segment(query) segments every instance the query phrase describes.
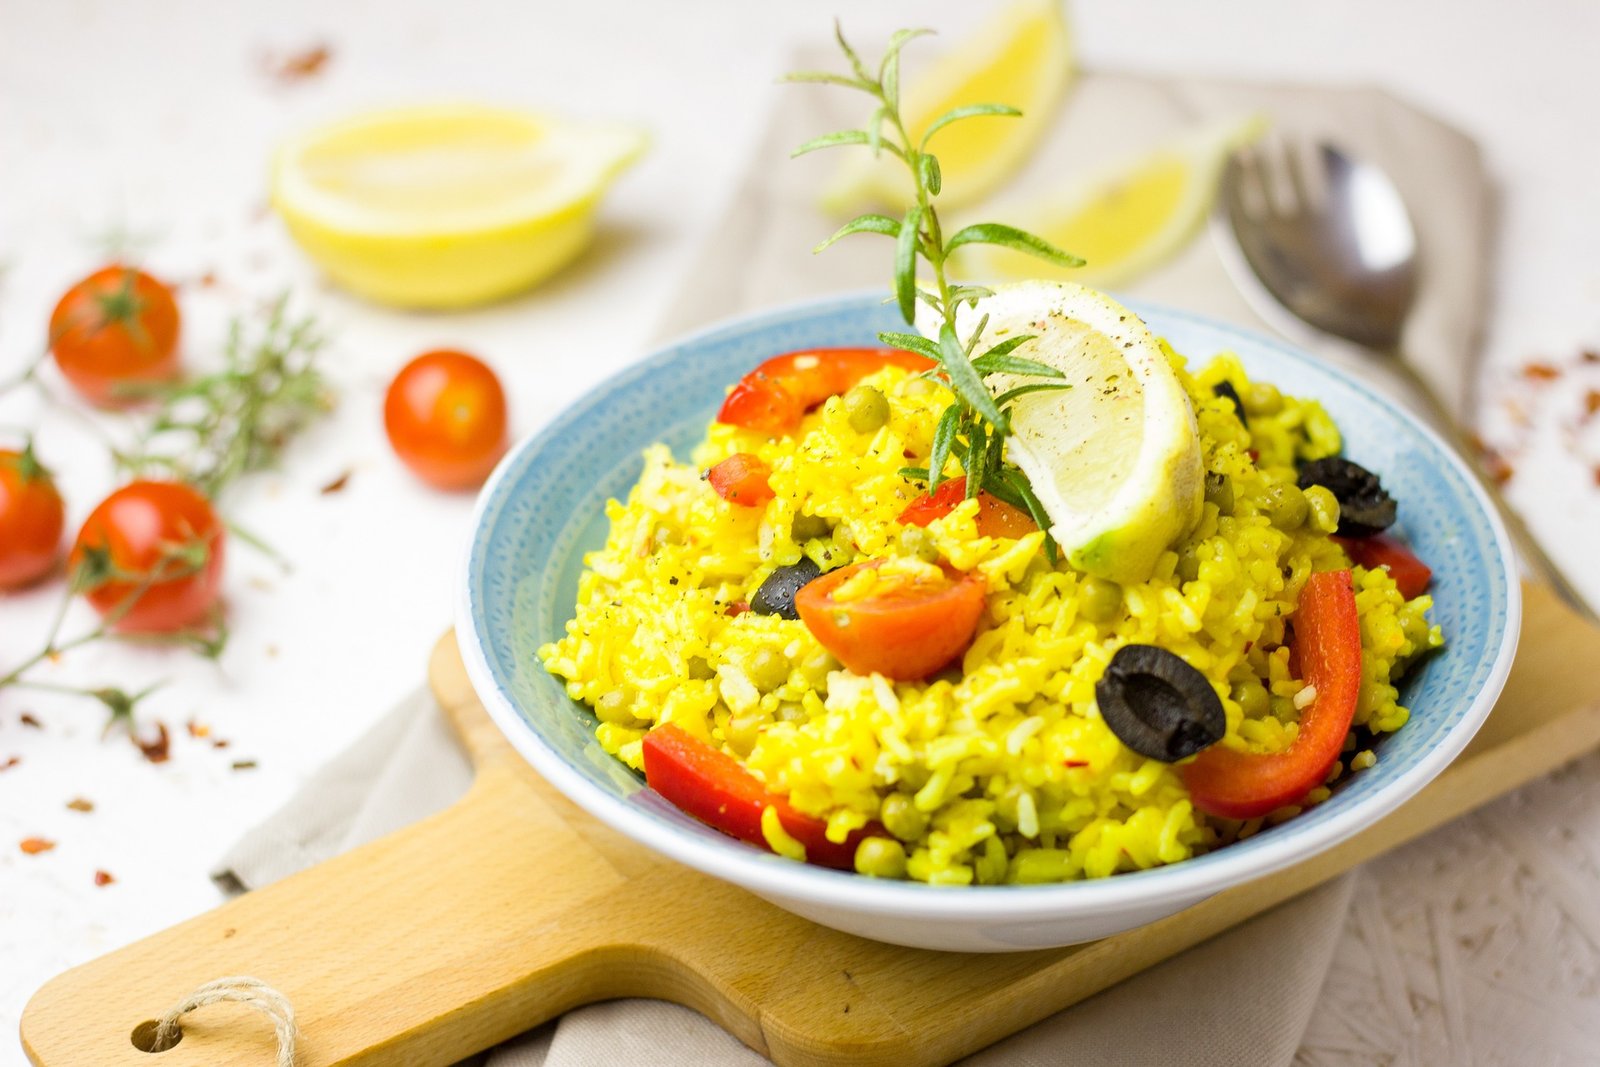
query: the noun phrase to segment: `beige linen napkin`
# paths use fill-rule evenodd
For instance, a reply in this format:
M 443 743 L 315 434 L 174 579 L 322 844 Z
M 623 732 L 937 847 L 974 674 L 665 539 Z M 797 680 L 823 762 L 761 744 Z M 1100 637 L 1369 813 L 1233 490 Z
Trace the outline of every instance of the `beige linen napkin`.
M 1098 73 L 1083 76 L 1048 138 L 1004 197 L 1071 178 L 1089 160 L 1096 170 L 1205 119 L 1260 110 L 1296 136 L 1326 136 L 1389 169 L 1419 218 L 1425 270 L 1406 350 L 1455 413 L 1465 411 L 1469 364 L 1481 325 L 1490 193 L 1473 143 L 1462 135 L 1378 91 L 1164 80 Z M 1345 876 L 969 1058 L 968 1065 L 1163 1064 L 1177 1060 L 1206 1067 L 1279 1067 L 1294 1060 L 1344 924 L 1355 876 Z M 853 238 L 814 258 L 808 250 L 835 225 L 815 209 L 814 194 L 832 163 L 824 154 L 789 163 L 789 148 L 816 134 L 858 121 L 850 96 L 798 87 L 780 98 L 749 170 L 685 282 L 660 333 L 671 336 L 738 312 L 844 289 L 885 285 L 888 245 L 869 237 Z M 466 791 L 471 769 L 428 694 L 419 691 L 313 779 L 288 806 L 238 843 L 219 866 L 218 882 L 233 891 L 256 887 L 425 816 Z M 625 1063 L 751 1065 L 766 1061 L 687 1008 L 652 1001 L 620 1001 L 580 1009 L 472 1062 L 492 1067 L 571 1067 Z M 1226 274 L 1211 240 L 1201 237 L 1173 260 L 1122 291 L 1249 325 L 1263 325 Z M 1347 351 L 1328 354 L 1376 380 L 1383 375 Z M 1026 225 L 997 202 L 984 217 Z M 806 56 L 797 65 L 829 62 L 824 56 Z

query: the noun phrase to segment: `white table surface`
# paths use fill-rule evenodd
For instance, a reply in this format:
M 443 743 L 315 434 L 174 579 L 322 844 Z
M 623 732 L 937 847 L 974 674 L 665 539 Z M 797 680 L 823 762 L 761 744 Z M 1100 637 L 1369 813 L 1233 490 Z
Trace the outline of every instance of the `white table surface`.
M 156 273 L 190 283 L 213 271 L 220 284 L 184 288 L 185 348 L 194 365 L 215 357 L 228 314 L 289 286 L 334 338 L 325 364 L 343 393 L 339 411 L 290 452 L 284 471 L 249 481 L 230 502 L 236 517 L 292 560 L 292 572 L 237 544 L 226 577 L 233 643 L 215 667 L 181 654 L 108 648 L 73 654 L 44 676 L 79 684 L 168 682 L 146 711 L 173 728 L 172 759 L 155 767 L 123 740 L 99 740 L 102 713 L 87 703 L 16 691 L 0 692 L 0 761 L 21 760 L 0 774 L 0 1063 L 22 1062 L 14 1026 L 29 992 L 52 974 L 216 904 L 206 871 L 223 849 L 421 679 L 427 650 L 450 620 L 456 563 L 472 500 L 421 488 L 390 457 L 379 420 L 383 385 L 409 355 L 446 342 L 480 352 L 507 382 L 517 431 L 532 431 L 591 383 L 637 356 L 742 165 L 788 48 L 826 34 L 831 6 L 723 1 L 437 4 L 416 0 L 234 4 L 0 1 L 0 377 L 36 352 L 59 290 L 100 262 L 107 233 L 132 234 Z M 1517 373 L 1532 358 L 1566 362 L 1600 343 L 1600 227 L 1593 207 L 1600 141 L 1591 135 L 1600 87 L 1592 69 L 1600 6 L 1571 2 L 1285 4 L 1273 0 L 1081 2 L 1073 13 L 1085 62 L 1095 66 L 1386 85 L 1477 135 L 1504 196 L 1486 362 L 1484 429 L 1493 440 L 1529 439 L 1510 493 L 1551 548 L 1599 600 L 1600 433 L 1569 427 L 1600 365 L 1536 389 Z M 1308 1063 L 1594 1062 L 1600 1047 L 1600 764 L 1591 758 L 1370 868 L 1303 1058 Z M 265 160 L 283 133 L 361 106 L 443 97 L 487 98 L 573 114 L 634 119 L 653 130 L 655 147 L 606 202 L 604 236 L 579 265 L 529 297 L 469 315 L 406 315 L 369 307 L 325 287 L 264 208 Z M 40 450 L 61 476 L 72 527 L 111 485 L 103 453 L 64 411 L 0 399 L 0 425 L 38 425 Z M 895 1 L 853 7 L 849 28 L 863 40 L 911 22 L 958 34 L 985 5 Z M 0 666 L 37 645 L 59 592 L 52 588 L 0 600 Z M 297 85 L 274 83 L 263 59 L 320 43 L 333 49 L 324 74 Z M 32 835 L 59 842 L 50 853 L 24 856 L 16 843 Z M 183 730 L 192 717 L 230 744 L 221 750 Z M 348 489 L 326 497 L 317 488 L 348 469 Z M 80 795 L 96 805 L 87 815 L 65 807 Z

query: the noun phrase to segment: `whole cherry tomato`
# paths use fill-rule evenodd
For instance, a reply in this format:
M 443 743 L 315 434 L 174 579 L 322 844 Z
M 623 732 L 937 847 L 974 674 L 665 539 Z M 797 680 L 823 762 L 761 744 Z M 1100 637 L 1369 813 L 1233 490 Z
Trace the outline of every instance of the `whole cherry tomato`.
M 39 463 L 29 446 L 22 451 L 0 450 L 0 590 L 16 589 L 39 580 L 53 568 L 58 557 L 64 522 L 64 506 L 50 472 Z
M 135 481 L 113 492 L 96 507 L 81 527 L 69 556 L 69 575 L 88 600 L 120 632 L 158 633 L 178 630 L 204 621 L 218 602 L 225 549 L 225 529 L 206 498 L 189 486 L 171 482 Z
M 169 380 L 177 373 L 180 315 L 170 287 L 139 269 L 115 265 L 100 269 L 69 288 L 50 316 L 50 347 L 61 372 L 78 392 L 96 405 L 111 406 L 138 400 L 138 387 Z
M 482 483 L 506 450 L 507 411 L 504 392 L 493 370 L 474 357 L 458 350 L 434 350 L 416 357 L 399 372 L 389 386 L 384 405 L 385 428 L 393 451 L 421 480 L 442 489 L 472 488 Z

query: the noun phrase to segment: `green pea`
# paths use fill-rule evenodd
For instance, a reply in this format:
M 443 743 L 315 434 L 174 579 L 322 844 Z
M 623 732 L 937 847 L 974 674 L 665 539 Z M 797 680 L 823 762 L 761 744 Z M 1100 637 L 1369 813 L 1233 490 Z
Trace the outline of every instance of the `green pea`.
M 900 532 L 900 546 L 908 556 L 913 556 L 925 563 L 939 563 L 939 546 L 933 543 L 933 535 L 920 526 L 908 526 Z
M 917 841 L 927 832 L 928 816 L 916 808 L 911 798 L 903 793 L 895 792 L 885 796 L 880 806 L 879 820 L 889 832 L 902 841 Z
M 882 392 L 872 386 L 858 385 L 845 393 L 843 400 L 848 422 L 855 431 L 865 434 L 874 432 L 887 423 L 890 413 L 888 400 Z
M 1199 546 L 1194 541 L 1186 544 L 1180 549 L 1176 571 L 1182 582 L 1190 582 L 1198 580 L 1201 561 Z
M 1271 415 L 1280 412 L 1283 405 L 1282 396 L 1278 389 L 1270 383 L 1253 383 L 1248 386 L 1243 398 L 1245 409 L 1248 415 Z
M 685 664 L 689 679 L 702 681 L 714 678 L 716 673 L 706 658 L 701 656 L 690 656 Z
M 1309 508 L 1306 496 L 1297 486 L 1289 483 L 1276 483 L 1268 491 L 1263 509 L 1274 526 L 1286 531 L 1297 529 L 1304 524 L 1308 516 Z
M 1225 515 L 1232 514 L 1234 506 L 1234 495 L 1231 479 L 1225 474 L 1214 472 L 1207 472 L 1205 476 L 1204 491 L 1205 500 L 1217 506 L 1219 513 Z
M 832 528 L 828 520 L 819 516 L 800 514 L 795 516 L 791 526 L 791 537 L 798 544 L 815 539 L 828 537 L 831 533 Z
M 1251 681 L 1238 686 L 1233 694 L 1247 718 L 1261 718 L 1269 711 L 1269 695 L 1265 687 L 1257 681 Z
M 1081 613 L 1091 621 L 1101 623 L 1110 621 L 1120 613 L 1122 606 L 1122 588 L 1115 582 L 1098 577 L 1090 577 L 1085 579 L 1081 587 L 1080 596 Z
M 896 879 L 905 877 L 907 859 L 904 847 L 899 841 L 884 836 L 870 836 L 862 839 L 857 848 L 854 861 L 857 872 L 872 877 Z
M 594 705 L 596 715 L 602 722 L 625 726 L 637 725 L 638 721 L 629 709 L 630 700 L 627 693 L 621 689 L 615 689 L 602 694 Z
M 905 381 L 899 388 L 902 395 L 914 397 L 926 395 L 934 391 L 935 387 L 934 383 L 925 378 L 918 376 Z
M 1310 523 L 1313 529 L 1321 533 L 1330 534 L 1337 530 L 1340 516 L 1340 505 L 1333 492 L 1324 486 L 1314 485 L 1304 491 L 1310 514 Z
M 767 648 L 758 649 L 746 662 L 746 673 L 753 685 L 763 693 L 772 691 L 782 686 L 788 679 L 790 667 L 787 659 L 779 653 Z

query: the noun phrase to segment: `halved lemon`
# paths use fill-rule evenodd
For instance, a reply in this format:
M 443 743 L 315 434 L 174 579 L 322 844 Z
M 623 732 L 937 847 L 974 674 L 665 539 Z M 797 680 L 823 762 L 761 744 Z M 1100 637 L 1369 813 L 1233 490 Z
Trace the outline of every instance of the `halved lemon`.
M 906 85 L 901 111 L 914 144 L 937 117 L 957 107 L 981 103 L 1007 104 L 1022 111 L 1021 117 L 985 116 L 966 119 L 941 128 L 929 141 L 928 150 L 938 157 L 942 175 L 941 209 L 952 209 L 981 199 L 1010 176 L 1031 151 L 1050 122 L 1076 67 L 1061 0 L 1022 0 L 1005 9 L 953 51 L 944 55 L 925 74 Z M 898 159 L 855 151 L 843 159 L 840 170 L 823 192 L 823 207 L 831 213 L 845 214 L 874 205 L 904 209 L 912 200 L 909 174 Z
M 982 316 L 989 317 L 979 351 L 1012 335 L 1034 335 L 1015 354 L 1059 369 L 1070 388 L 1027 395 L 1013 402 L 1008 456 L 1026 475 L 1051 522 L 1050 531 L 1072 565 L 1087 573 L 1125 583 L 1148 579 L 1159 556 L 1196 524 L 1204 501 L 1201 445 L 1192 405 L 1160 345 L 1138 316 L 1101 292 L 1071 283 L 1036 281 L 1003 286 L 957 316 L 957 331 L 963 338 Z M 994 374 L 987 382 L 997 392 L 1040 379 Z M 918 326 L 937 329 L 931 315 Z
M 466 104 L 407 108 L 362 115 L 293 139 L 280 148 L 273 167 L 272 200 L 297 242 L 337 283 L 381 303 L 420 308 L 454 308 L 492 301 L 526 289 L 560 269 L 590 243 L 597 200 L 615 176 L 641 153 L 647 140 L 639 130 L 621 126 L 572 124 L 517 110 Z
M 1089 285 L 1110 286 L 1123 283 L 1170 257 L 1192 237 L 1210 211 L 1225 160 L 1232 151 L 1259 138 L 1267 123 L 1260 115 L 1211 123 L 1174 138 L 1138 160 L 1034 200 L 995 207 L 989 214 L 1035 233 L 1088 261 L 1082 268 L 1056 268 L 1027 255 L 997 246 L 969 246 L 960 266 L 975 277 L 1002 278 L 1061 277 Z

